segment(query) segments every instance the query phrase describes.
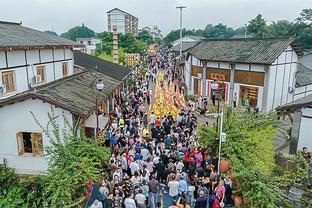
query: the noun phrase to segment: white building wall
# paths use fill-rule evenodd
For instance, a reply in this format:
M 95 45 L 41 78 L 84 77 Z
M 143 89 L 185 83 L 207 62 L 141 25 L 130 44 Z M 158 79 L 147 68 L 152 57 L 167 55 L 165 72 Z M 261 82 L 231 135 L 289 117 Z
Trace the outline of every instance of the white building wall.
M 12 67 L 17 66 L 25 65 L 25 54 L 24 54 L 25 52 L 21 50 L 15 51 L 16 50 L 12 51 L 7 51 L 7 55 L 8 67 Z
M 3 106 L 0 110 L 1 125 L 0 126 L 1 143 L 0 148 L 0 163 L 2 163 L 4 158 L 7 158 L 8 166 L 16 169 L 16 172 L 20 174 L 37 174 L 41 172 L 46 171 L 48 167 L 48 162 L 46 157 L 34 156 L 19 156 L 18 151 L 16 133 L 19 132 L 31 132 L 42 133 L 42 129 L 38 126 L 30 112 L 33 112 L 35 116 L 38 121 L 42 126 L 46 127 L 49 121 L 47 113 L 51 111 L 51 105 L 47 103 L 44 103 L 40 100 L 36 100 L 29 99 L 22 102 L 19 102 L 12 105 Z M 71 113 L 60 108 L 53 107 L 55 116 L 58 116 L 56 120 L 62 129 L 64 126 L 64 120 L 62 115 L 64 115 L 71 125 L 73 122 Z M 50 144 L 49 138 L 43 133 L 43 146 L 49 146 Z M 49 130 L 51 134 L 52 129 L 51 124 Z
M 5 52 L 4 51 L 0 51 L 0 68 L 5 68 L 6 66 Z
M 289 93 L 289 88 L 293 87 L 294 82 L 293 82 L 295 71 L 296 71 L 298 58 L 296 54 L 292 49 L 288 47 L 274 62 L 269 68 L 268 72 L 269 74 L 269 86 L 267 102 L 267 107 L 266 105 L 267 110 L 273 110 L 277 107 L 285 104 L 289 102 L 293 101 L 293 93 Z
M 37 85 L 32 82 L 34 76 L 37 75 L 37 66 L 45 66 L 45 83 L 50 82 L 63 77 L 62 68 L 62 62 L 68 62 L 68 75 L 73 74 L 73 53 L 71 49 L 54 49 L 54 60 L 53 57 L 53 49 L 43 49 L 39 50 L 26 50 L 26 58 L 25 55 L 25 50 L 17 50 L 7 51 L 7 63 L 4 50 L 0 52 L 0 84 L 2 84 L 1 72 L 10 71 L 14 70 L 14 78 L 16 91 L 11 93 L 0 96 L 0 99 L 6 98 L 8 97 L 24 91 L 29 90 L 29 86 L 35 87 Z M 10 67 L 9 69 L 6 67 Z
M 299 134 L 298 145 L 297 149 L 300 150 L 304 147 L 307 147 L 309 151 L 310 150 L 312 149 L 312 140 L 311 136 L 312 118 L 312 108 L 302 108 L 301 111 L 302 111 L 302 115 L 301 120 Z

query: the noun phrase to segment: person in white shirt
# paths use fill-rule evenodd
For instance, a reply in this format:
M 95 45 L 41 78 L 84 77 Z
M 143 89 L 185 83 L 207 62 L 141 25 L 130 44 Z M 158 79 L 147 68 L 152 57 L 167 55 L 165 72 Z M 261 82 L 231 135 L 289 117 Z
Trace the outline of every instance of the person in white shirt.
M 176 200 L 178 197 L 179 182 L 177 180 L 176 182 L 176 177 L 174 176 L 172 176 L 172 180 L 171 181 L 170 180 L 168 184 L 169 190 L 169 196 Z
M 95 199 L 92 205 L 91 204 L 91 208 L 103 208 L 102 202 L 98 201 L 98 199 Z
M 146 198 L 143 194 L 143 193 L 142 189 L 139 189 L 139 193 L 137 195 L 136 193 L 135 200 L 137 204 L 137 208 L 146 208 Z
M 134 174 L 135 171 L 139 171 L 140 168 L 138 163 L 134 161 L 133 160 L 130 164 L 130 166 L 129 166 L 131 171 L 131 175 L 135 175 Z
M 132 194 L 131 196 L 130 196 L 126 198 L 125 198 L 124 202 L 125 208 L 137 208 L 135 201 L 133 198 Z
M 154 165 L 158 164 L 159 162 L 160 156 L 159 158 L 159 154 L 157 151 L 156 156 L 157 157 L 154 157 L 153 161 Z

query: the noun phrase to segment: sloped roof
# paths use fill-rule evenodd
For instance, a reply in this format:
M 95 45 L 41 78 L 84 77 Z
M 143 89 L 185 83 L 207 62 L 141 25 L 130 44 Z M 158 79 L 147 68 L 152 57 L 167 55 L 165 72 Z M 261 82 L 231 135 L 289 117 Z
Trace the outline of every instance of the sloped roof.
M 186 35 L 184 36 L 195 40 L 198 41 L 206 39 L 206 38 L 202 36 L 190 35 Z
M 299 87 L 308 85 L 312 84 L 312 69 L 309 68 L 300 63 L 297 64 L 296 79 L 296 87 Z
M 231 62 L 242 63 L 271 64 L 274 62 L 274 61 L 282 52 L 287 46 L 292 45 L 297 53 L 301 56 L 302 52 L 296 45 L 293 38 L 266 38 L 262 39 L 254 38 L 248 38 L 244 39 L 209 39 L 203 40 L 193 47 L 188 53 L 194 56 L 200 60 L 211 61 Z
M 277 107 L 276 110 L 289 110 L 296 109 L 307 106 L 312 106 L 312 94 L 311 94 L 309 95 L 308 95 L 304 97 L 294 101 L 286 104 L 282 106 Z
M 22 26 L 20 23 L 16 23 L 0 21 L 0 49 L 4 49 L 37 48 L 65 47 L 79 47 L 83 46 L 79 44 L 70 40 L 65 39 L 61 37 L 49 34 L 50 33 L 43 32 Z
M 104 90 L 102 96 L 99 96 L 99 102 L 105 98 L 110 96 L 114 91 L 120 83 L 120 82 L 94 70 L 90 70 L 80 74 L 69 76 L 34 88 L 33 90 L 20 93 L 16 95 L 0 100 L 0 107 L 6 105 L 25 100 L 31 98 L 35 98 L 39 99 L 56 106 L 69 111 L 76 115 L 86 117 L 92 113 L 95 109 L 96 92 L 95 85 L 95 80 L 102 79 L 104 83 Z
M 89 69 L 95 69 L 99 72 L 115 79 L 121 81 L 127 77 L 131 72 L 132 70 L 126 67 L 107 61 L 104 60 L 94 56 L 87 54 L 77 50 L 74 50 L 74 65 L 81 67 L 88 70 Z
M 195 41 L 193 42 L 182 42 L 182 52 L 184 52 L 188 50 L 194 46 L 199 42 Z M 178 44 L 172 47 L 172 50 L 177 52 L 180 51 L 180 43 L 178 43 Z
M 138 18 L 133 15 L 118 8 L 113 8 L 115 9 L 112 9 L 106 12 L 108 13 L 113 12 L 111 11 L 117 10 L 127 14 L 135 18 Z

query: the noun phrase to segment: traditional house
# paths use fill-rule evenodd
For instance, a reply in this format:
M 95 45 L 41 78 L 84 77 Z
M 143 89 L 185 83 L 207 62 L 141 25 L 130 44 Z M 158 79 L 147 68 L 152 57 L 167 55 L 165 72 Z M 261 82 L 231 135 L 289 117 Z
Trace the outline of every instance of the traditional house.
M 76 43 L 22 26 L 16 23 L 0 22 L 0 72 L 1 78 L 0 115 L 0 133 L 1 137 L 0 154 L 0 163 L 4 163 L 15 169 L 18 174 L 38 174 L 47 171 L 48 163 L 45 150 L 51 143 L 51 138 L 47 135 L 52 134 L 54 128 L 51 124 L 51 118 L 55 120 L 55 124 L 62 129 L 65 127 L 70 131 L 78 125 L 82 126 L 87 136 L 92 137 L 96 135 L 97 126 L 102 131 L 109 120 L 109 115 L 117 88 L 123 85 L 123 73 L 130 74 L 129 70 L 121 73 L 116 64 L 104 64 L 100 62 L 92 63 L 82 55 L 77 57 L 77 62 L 80 67 L 80 73 L 74 75 L 74 60 L 73 47 L 81 46 Z M 104 88 L 100 93 L 95 89 L 96 84 L 100 79 L 104 84 Z M 85 65 L 79 64 L 78 59 L 84 60 Z M 105 71 L 106 73 L 99 72 L 94 69 Z M 106 107 L 109 102 L 110 108 Z
M 282 111 L 283 113 L 288 115 L 290 119 L 292 124 L 291 135 L 289 154 L 296 154 L 298 150 L 303 149 L 301 148 L 306 147 L 310 150 L 312 150 L 311 134 L 312 120 L 312 94 L 310 94 L 299 99 L 284 105 L 277 108 L 277 110 Z
M 32 89 L 32 88 L 61 78 L 73 74 L 73 47 L 80 47 L 81 45 L 69 40 L 22 26 L 21 23 L 13 23 L 0 21 L 0 78 L 0 99 L 3 99 L 21 92 Z
M 278 106 L 285 104 L 294 100 L 294 95 L 292 91 L 294 77 L 297 67 L 298 57 L 302 56 L 302 52 L 297 45 L 293 38 L 284 38 L 250 39 L 210 39 L 202 41 L 189 50 L 186 63 L 185 78 L 189 94 L 201 95 L 205 97 L 212 98 L 214 92 L 211 87 L 213 80 L 219 80 L 223 82 L 223 93 L 221 94 L 225 102 L 231 102 L 236 92 L 238 99 L 238 105 L 243 106 L 257 107 L 261 110 L 268 111 L 273 110 Z
M 82 51 L 88 54 L 90 54 L 94 52 L 95 52 L 97 44 L 101 44 L 101 40 L 93 37 L 90 38 L 76 38 L 76 42 L 85 46 L 86 47 L 82 49 Z
M 91 69 L 95 69 L 96 71 L 114 79 L 118 80 L 118 85 L 110 99 L 105 102 L 108 102 L 104 104 L 104 109 L 105 113 L 109 113 L 114 105 L 116 99 L 114 99 L 120 96 L 121 89 L 122 90 L 126 90 L 127 84 L 127 78 L 132 74 L 132 70 L 128 68 L 121 65 L 106 61 L 97 57 L 74 50 L 74 62 L 75 72 L 78 73 L 82 71 L 90 70 Z
M 10 167 L 15 168 L 17 173 L 22 174 L 38 174 L 47 170 L 48 164 L 45 154 L 45 147 L 50 145 L 51 142 L 48 133 L 53 135 L 53 128 L 48 113 L 52 114 L 57 124 L 61 128 L 67 127 L 68 129 L 72 129 L 78 125 L 83 125 L 86 135 L 90 137 L 95 136 L 96 122 L 96 106 L 100 106 L 97 110 L 99 118 L 99 129 L 103 130 L 108 121 L 109 117 L 105 114 L 101 104 L 110 99 L 112 94 L 120 82 L 94 70 L 89 70 L 78 74 L 68 76 L 58 80 L 53 81 L 43 85 L 35 87 L 31 90 L 20 93 L 1 100 L 0 103 L 0 116 L 1 120 L 0 131 L 1 138 L 0 153 L 0 161 L 7 164 Z M 95 81 L 99 79 L 104 80 L 104 89 L 102 93 L 98 93 L 95 88 Z

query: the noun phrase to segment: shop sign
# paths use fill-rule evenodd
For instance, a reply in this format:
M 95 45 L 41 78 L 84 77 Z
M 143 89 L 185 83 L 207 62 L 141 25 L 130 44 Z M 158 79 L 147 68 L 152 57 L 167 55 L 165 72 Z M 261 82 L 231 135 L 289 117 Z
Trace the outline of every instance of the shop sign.
M 225 79 L 225 75 L 221 74 L 213 73 L 210 74 L 211 78 L 211 79 L 215 80 L 219 80 L 224 81 Z

